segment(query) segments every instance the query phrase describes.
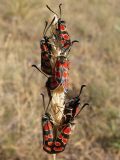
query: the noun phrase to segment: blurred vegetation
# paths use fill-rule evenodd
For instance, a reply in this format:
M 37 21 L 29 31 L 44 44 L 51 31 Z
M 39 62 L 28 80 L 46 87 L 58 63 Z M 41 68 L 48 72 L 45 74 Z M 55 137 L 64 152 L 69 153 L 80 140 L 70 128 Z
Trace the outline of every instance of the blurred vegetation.
M 40 0 L 0 0 L 0 138 L 0 160 L 51 160 L 51 156 L 42 151 L 42 134 L 40 121 L 43 110 L 40 94 L 42 91 L 47 95 L 45 87 L 45 78 L 30 66 L 34 63 L 39 64 L 40 58 L 39 40 L 41 39 L 45 19 L 50 19 L 50 13 L 45 6 L 47 4 L 51 6 L 54 10 L 57 10 L 59 2 L 63 2 L 63 16 L 67 23 L 68 29 L 72 39 L 76 39 L 80 40 L 80 43 L 73 47 L 70 56 L 71 63 L 70 72 L 70 90 L 74 90 L 76 95 L 82 83 L 87 85 L 83 99 L 89 97 L 90 107 L 85 109 L 81 114 L 77 120 L 76 127 L 72 134 L 68 145 L 63 153 L 57 155 L 59 160 L 110 160 L 116 160 L 120 159 L 120 75 L 120 1 L 118 0 L 67 0 L 62 1 L 48 0 L 44 1 Z

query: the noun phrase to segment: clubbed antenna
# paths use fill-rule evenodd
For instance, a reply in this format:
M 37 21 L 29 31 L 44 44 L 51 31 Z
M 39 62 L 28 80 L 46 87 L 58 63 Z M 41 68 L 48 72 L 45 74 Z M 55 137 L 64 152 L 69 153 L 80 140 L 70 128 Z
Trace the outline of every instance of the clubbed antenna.
M 46 113 L 49 107 L 51 101 L 51 97 L 48 103 L 47 107 L 46 107 L 44 95 L 42 92 L 41 94 L 43 101 L 43 105 L 45 113 Z
M 54 17 L 49 25 L 46 30 L 44 36 L 45 36 L 48 30 L 51 26 L 53 23 L 55 19 L 55 17 Z
M 45 6 L 53 13 L 58 16 L 58 14 L 51 9 L 48 5 Z
M 73 40 L 71 45 L 72 45 L 77 42 L 78 43 L 80 41 L 76 40 Z
M 85 106 L 89 106 L 89 103 L 85 103 L 81 108 L 79 112 L 78 112 L 76 116 L 83 110 L 84 107 L 85 109 Z
M 46 30 L 48 23 L 49 22 L 45 21 L 45 27 L 43 33 L 43 37 L 45 37 L 46 31 Z
M 48 76 L 43 72 L 35 65 L 33 63 L 32 67 L 36 68 L 37 70 L 43 74 L 44 74 L 44 77 L 45 75 L 48 79 Z
M 51 26 L 52 25 L 55 19 L 55 17 L 52 20 L 51 23 L 49 24 L 49 26 L 48 26 L 48 22 L 47 21 L 45 21 L 45 28 L 43 32 L 43 37 L 45 37 L 48 30 Z M 48 26 L 48 27 L 47 26 Z
M 50 103 L 52 99 L 53 98 L 50 98 L 47 106 L 45 112 L 46 113 L 49 107 Z
M 86 85 L 82 85 L 78 96 L 79 98 L 81 94 L 84 87 L 86 87 Z
M 44 94 L 42 92 L 41 94 L 43 102 L 44 112 L 46 110 L 45 107 L 45 103 Z
M 71 42 L 70 47 L 65 49 L 63 53 L 64 54 L 66 52 L 68 52 L 66 56 L 67 58 L 69 54 L 72 46 L 74 43 L 78 43 L 80 41 L 76 40 L 75 40 Z M 62 50 L 64 47 L 63 45 Z M 67 45 L 67 44 L 66 43 L 66 45 Z
M 59 6 L 60 14 L 60 19 L 62 15 L 62 8 L 61 10 L 62 2 Z

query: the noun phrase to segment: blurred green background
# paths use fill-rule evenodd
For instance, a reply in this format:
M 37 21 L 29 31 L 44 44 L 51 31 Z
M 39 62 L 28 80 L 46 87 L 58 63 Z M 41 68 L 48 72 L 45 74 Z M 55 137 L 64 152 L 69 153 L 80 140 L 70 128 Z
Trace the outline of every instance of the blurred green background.
M 0 0 L 0 160 L 51 160 L 52 156 L 45 153 L 42 149 L 42 134 L 40 121 L 43 108 L 40 95 L 41 91 L 44 91 L 47 98 L 47 93 L 45 89 L 45 77 L 31 67 L 31 64 L 35 63 L 38 64 L 40 60 L 39 40 L 41 39 L 45 20 L 49 20 L 52 13 L 44 6 L 47 4 L 56 11 L 58 10 L 58 4 L 62 2 L 63 4 L 63 17 L 66 21 L 68 29 L 72 39 L 78 39 L 80 42 L 73 47 L 70 56 L 71 65 L 70 70 L 70 90 L 77 94 L 81 85 L 86 84 L 88 88 L 85 89 L 83 99 L 88 99 L 90 103 L 90 107 L 85 109 L 78 118 L 77 121 L 76 127 L 72 134 L 68 145 L 63 153 L 57 155 L 57 159 L 62 160 L 120 160 L 120 0 L 48 0 L 44 1 L 40 0 Z

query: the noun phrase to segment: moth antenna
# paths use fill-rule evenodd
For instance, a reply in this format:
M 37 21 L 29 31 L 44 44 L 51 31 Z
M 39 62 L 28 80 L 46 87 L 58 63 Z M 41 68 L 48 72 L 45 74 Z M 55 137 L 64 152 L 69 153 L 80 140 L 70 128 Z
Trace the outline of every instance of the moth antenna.
M 75 117 L 79 114 L 80 114 L 80 113 L 83 109 L 85 106 L 89 106 L 89 103 L 85 103 L 80 110 Z
M 59 6 L 60 15 L 60 19 L 61 19 L 62 13 L 62 8 L 61 10 L 62 2 Z
M 70 48 L 65 49 L 62 53 L 63 55 L 68 49 L 68 52 Z M 63 46 L 62 49 L 64 48 Z
M 77 42 L 78 44 L 79 41 L 78 40 L 74 40 L 73 42 L 72 40 L 70 47 L 63 52 L 64 54 L 67 50 L 68 54 L 66 56 L 67 58 L 69 54 L 71 49 L 72 45 Z M 63 46 L 63 48 L 64 48 L 64 47 Z
M 49 22 L 45 21 L 45 27 L 43 33 L 43 37 L 45 37 L 46 30 L 48 23 Z
M 44 33 L 44 37 L 45 36 L 48 30 L 51 26 L 53 23 L 55 19 L 55 17 L 54 17 L 49 25 L 46 29 Z
M 45 6 L 53 13 L 58 16 L 58 14 L 53 11 L 48 5 Z
M 50 98 L 47 106 L 45 112 L 46 113 L 49 107 L 50 103 L 52 99 L 53 98 Z
M 69 53 L 71 49 L 72 43 L 69 48 L 65 49 L 62 53 L 63 55 L 65 52 L 69 52 L 68 53 L 66 56 L 66 58 Z M 63 49 L 65 47 L 63 46 L 61 49 Z M 68 43 L 64 44 L 67 45 L 67 44 Z
M 86 87 L 86 85 L 82 85 L 78 96 L 79 98 L 81 94 L 84 87 Z
M 71 46 L 68 50 L 68 52 L 66 56 L 67 59 L 71 50 Z M 67 51 L 67 50 L 66 49 L 66 51 Z
M 46 112 L 45 105 L 46 107 L 45 103 L 44 94 L 42 92 L 41 94 L 43 102 L 44 113 L 45 112 L 46 114 L 45 110 Z
M 76 40 L 73 40 L 71 45 L 72 45 L 77 42 L 78 43 L 80 41 Z
M 48 76 L 43 72 L 35 65 L 34 64 L 31 66 L 35 68 L 45 76 L 48 78 Z

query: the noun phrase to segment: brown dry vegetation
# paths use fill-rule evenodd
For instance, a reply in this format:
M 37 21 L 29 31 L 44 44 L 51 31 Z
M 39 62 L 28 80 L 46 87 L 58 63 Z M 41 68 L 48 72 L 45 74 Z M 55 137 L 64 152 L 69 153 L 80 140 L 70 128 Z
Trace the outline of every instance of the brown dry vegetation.
M 41 37 L 45 19 L 50 19 L 50 12 L 46 9 L 45 5 L 48 4 L 57 11 L 58 4 L 62 2 L 64 10 L 64 18 L 67 22 L 68 29 L 71 34 L 72 39 L 77 39 L 81 42 L 74 47 L 73 48 L 70 55 L 71 64 L 70 73 L 70 88 L 76 95 L 82 83 L 87 85 L 83 99 L 88 99 L 90 103 L 90 107 L 85 109 L 78 118 L 76 128 L 73 132 L 68 145 L 65 151 L 57 156 L 57 159 L 62 160 L 119 160 L 120 158 L 120 74 L 120 0 L 67 0 L 61 1 L 51 0 L 44 1 L 40 0 L 0 0 L 0 160 L 48 160 L 52 159 L 51 155 L 46 154 L 42 149 L 42 134 L 40 122 L 41 116 L 43 109 L 41 102 L 40 92 L 44 91 L 47 96 L 46 91 L 44 87 L 45 83 L 45 77 L 32 68 L 31 69 L 31 64 L 36 63 L 38 64 L 40 60 L 39 40 Z

